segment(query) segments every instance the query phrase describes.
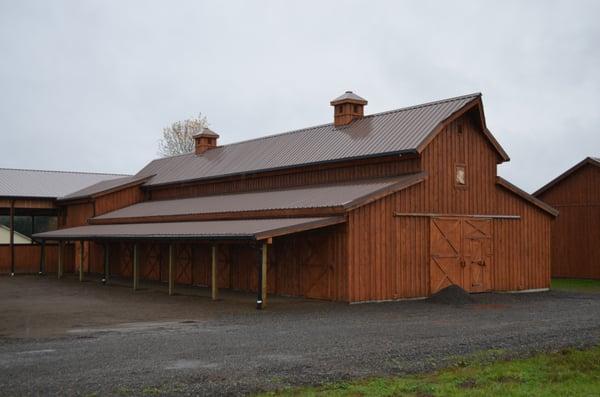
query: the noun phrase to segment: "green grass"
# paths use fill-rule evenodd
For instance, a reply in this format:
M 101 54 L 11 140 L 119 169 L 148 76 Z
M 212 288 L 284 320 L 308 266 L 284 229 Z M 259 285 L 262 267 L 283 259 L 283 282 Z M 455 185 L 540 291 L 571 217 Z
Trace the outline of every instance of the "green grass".
M 490 362 L 484 359 L 471 359 L 460 360 L 452 367 L 434 373 L 391 378 L 378 378 L 362 381 L 337 383 L 316 387 L 288 389 L 263 394 L 263 396 L 411 396 L 419 397 L 434 396 L 558 396 L 600 396 L 600 346 L 587 350 L 566 350 L 555 353 L 538 354 L 529 358 Z
M 600 280 L 578 279 L 570 279 L 556 278 L 552 280 L 551 289 L 556 290 L 568 291 L 573 292 L 596 292 L 600 293 Z

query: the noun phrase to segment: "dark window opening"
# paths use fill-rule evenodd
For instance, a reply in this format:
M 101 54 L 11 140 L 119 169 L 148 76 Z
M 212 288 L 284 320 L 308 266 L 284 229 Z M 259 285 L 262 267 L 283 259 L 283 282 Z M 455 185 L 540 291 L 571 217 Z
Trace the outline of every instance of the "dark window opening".
M 57 229 L 58 224 L 58 220 L 56 216 L 37 216 L 19 215 L 14 217 L 14 244 L 31 244 L 34 242 L 31 238 L 32 234 L 55 230 Z M 0 244 L 10 244 L 10 216 L 6 215 L 2 215 L 0 218 Z
M 354 105 L 354 113 L 359 113 L 360 111 L 360 106 L 358 105 Z

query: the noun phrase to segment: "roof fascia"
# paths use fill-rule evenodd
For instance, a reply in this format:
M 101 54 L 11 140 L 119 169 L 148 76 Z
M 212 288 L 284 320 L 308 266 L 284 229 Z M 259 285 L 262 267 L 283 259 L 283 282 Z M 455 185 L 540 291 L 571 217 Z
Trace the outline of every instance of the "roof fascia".
M 368 204 L 383 198 L 387 196 L 422 182 L 428 177 L 428 173 L 425 171 L 416 173 L 410 178 L 396 183 L 391 186 L 385 187 L 374 192 L 356 199 L 344 205 L 345 211 L 350 211 Z

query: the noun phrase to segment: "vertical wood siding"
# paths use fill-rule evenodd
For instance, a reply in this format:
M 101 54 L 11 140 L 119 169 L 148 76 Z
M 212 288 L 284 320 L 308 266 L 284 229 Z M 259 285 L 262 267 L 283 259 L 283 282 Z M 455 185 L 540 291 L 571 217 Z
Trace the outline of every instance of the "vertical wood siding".
M 139 186 L 133 186 L 104 195 L 103 195 L 95 199 L 95 216 L 97 216 L 140 202 L 143 200 L 143 193 Z
M 15 245 L 15 267 L 16 273 L 38 273 L 40 261 L 40 253 L 41 249 L 40 245 Z M 45 250 L 46 256 L 46 272 L 51 273 L 57 272 L 58 266 L 58 244 L 46 244 Z M 10 273 L 11 268 L 10 257 L 10 245 L 0 245 L 0 274 L 5 274 Z M 65 245 L 64 268 L 64 272 L 74 272 L 73 251 L 73 246 L 69 244 Z
M 549 230 L 551 217 L 496 184 L 496 169 L 497 155 L 470 116 L 466 115 L 450 125 L 433 140 L 422 153 L 422 168 L 430 173 L 428 179 L 424 182 L 355 210 L 349 214 L 348 229 L 350 301 L 366 301 L 429 296 L 429 217 L 394 217 L 393 212 L 410 213 L 521 215 L 521 220 L 494 220 L 493 290 L 511 290 L 535 288 L 545 288 L 549 286 Z M 455 187 L 455 164 L 466 164 L 467 187 Z
M 274 173 L 267 173 L 257 176 L 238 177 L 234 179 L 215 182 L 200 182 L 195 184 L 179 185 L 151 189 L 150 195 L 152 200 L 159 200 L 175 198 L 192 197 L 211 194 L 240 192 L 254 190 L 261 190 L 347 181 L 358 179 L 372 178 L 390 176 L 419 171 L 419 161 L 413 157 L 400 160 L 396 157 L 383 159 L 354 161 L 343 166 L 334 167 L 330 165 L 310 166 L 291 171 Z
M 268 291 L 272 294 L 296 296 L 333 300 L 347 300 L 346 232 L 344 224 L 273 239 L 273 244 L 269 246 Z M 257 291 L 258 249 L 249 244 L 218 244 L 218 287 L 246 291 Z M 176 268 L 175 272 L 177 284 L 195 285 L 208 287 L 210 283 L 211 245 L 206 243 L 176 243 L 174 247 Z M 168 282 L 168 245 L 163 243 L 143 243 L 138 245 L 140 260 L 140 279 Z M 126 278 L 132 278 L 132 242 L 110 243 L 110 268 L 111 274 Z M 99 258 L 93 261 L 92 272 L 99 273 L 103 272 L 102 248 L 98 245 Z
M 539 196 L 539 198 L 559 210 L 559 215 L 552 226 L 552 275 L 558 277 L 592 278 L 600 279 L 600 229 L 600 167 L 587 164 Z

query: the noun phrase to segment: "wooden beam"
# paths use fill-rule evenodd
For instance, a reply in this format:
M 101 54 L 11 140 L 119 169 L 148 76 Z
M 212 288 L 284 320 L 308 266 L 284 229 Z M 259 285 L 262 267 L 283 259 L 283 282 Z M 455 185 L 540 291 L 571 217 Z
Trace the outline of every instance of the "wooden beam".
M 61 280 L 63 273 L 63 248 L 64 244 L 61 240 L 58 245 L 58 261 L 57 278 Z
M 43 275 L 45 271 L 45 240 L 42 240 L 41 243 L 40 256 L 40 260 L 39 275 Z
M 83 273 L 84 254 L 84 242 L 82 241 L 80 241 L 80 255 L 79 274 L 79 281 L 81 282 L 83 281 L 83 277 L 84 271 Z
M 212 300 L 218 300 L 218 295 L 217 272 L 217 246 L 213 245 L 211 248 L 211 254 L 212 252 L 211 259 L 211 294 Z
M 488 219 L 496 219 L 517 220 L 521 218 L 519 215 L 513 215 L 477 214 L 454 214 L 432 213 L 405 213 L 395 212 L 393 216 L 400 217 L 432 217 L 436 218 L 440 217 L 442 218 L 446 217 L 451 218 L 458 218 L 456 217 L 465 218 Z
M 134 292 L 138 290 L 139 284 L 139 273 L 138 254 L 138 248 L 137 250 L 138 244 L 134 242 L 133 247 L 133 288 Z
M 169 295 L 173 295 L 174 293 L 174 272 L 173 249 L 173 245 L 169 244 L 168 268 L 168 278 L 169 276 L 168 285 Z
M 10 233 L 9 242 L 10 246 L 11 268 L 11 276 L 15 276 L 15 263 L 14 240 L 14 207 L 15 203 L 14 200 L 11 200 L 10 205 L 10 212 L 9 229 Z
M 104 243 L 104 266 L 102 282 L 104 284 L 106 284 L 108 280 L 109 257 L 109 248 L 108 243 Z
M 267 304 L 267 273 L 268 251 L 268 245 L 265 241 L 262 246 L 262 256 L 261 271 L 262 275 L 261 286 L 261 291 L 262 302 L 263 309 Z

